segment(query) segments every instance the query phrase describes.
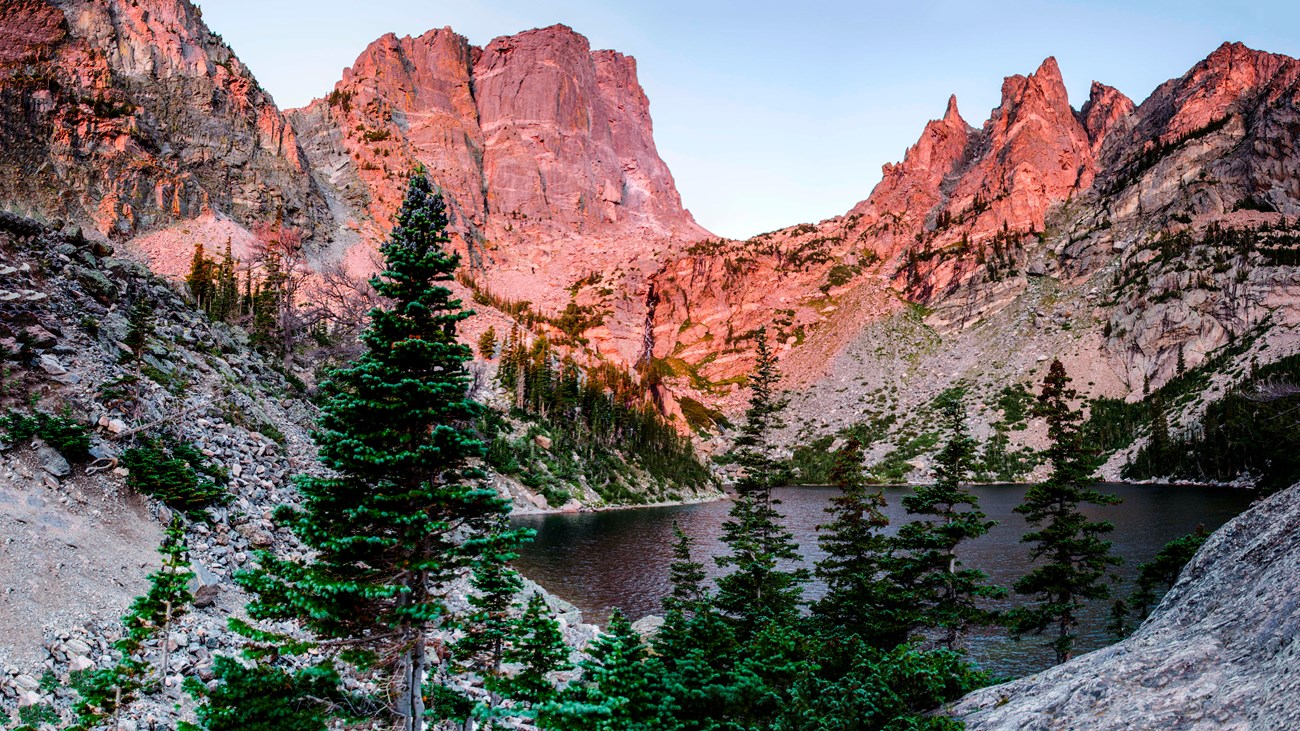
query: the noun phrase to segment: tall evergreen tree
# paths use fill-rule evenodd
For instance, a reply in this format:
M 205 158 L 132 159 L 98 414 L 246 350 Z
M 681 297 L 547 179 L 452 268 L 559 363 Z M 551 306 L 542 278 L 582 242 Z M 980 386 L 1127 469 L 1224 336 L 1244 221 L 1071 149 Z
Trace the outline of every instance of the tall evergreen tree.
M 904 555 L 897 569 L 912 592 L 921 627 L 939 630 L 941 645 L 955 650 L 963 633 L 972 625 L 992 624 L 996 616 L 982 608 L 980 600 L 1002 596 L 1006 592 L 988 584 L 988 575 L 977 569 L 965 568 L 957 556 L 957 549 L 962 543 L 985 535 L 996 522 L 987 520 L 979 505 L 978 498 L 962 486 L 971 475 L 976 459 L 976 443 L 967 430 L 963 388 L 950 388 L 941 393 L 936 402 L 947 442 L 936 458 L 935 483 L 917 486 L 913 494 L 902 497 L 902 504 L 908 513 L 918 517 L 900 528 L 896 541 Z
M 722 540 L 729 552 L 716 558 L 718 566 L 733 569 L 717 581 L 718 590 L 716 602 L 719 609 L 736 624 L 741 638 L 748 638 L 764 621 L 789 620 L 796 616 L 802 600 L 802 585 L 809 577 L 808 570 L 783 568 L 781 564 L 799 560 L 799 555 L 792 534 L 780 524 L 779 501 L 773 498 L 771 491 L 781 472 L 772 454 L 771 433 L 782 425 L 780 414 L 785 405 L 774 390 L 779 379 L 775 357 L 768 346 L 765 329 L 759 329 L 757 336 L 757 361 L 750 379 L 751 397 L 740 436 L 736 439 L 735 460 L 745 471 L 736 484 L 737 495 L 723 528 Z
M 392 711 L 405 731 L 421 730 L 424 718 L 425 630 L 444 619 L 446 611 L 441 595 L 456 573 L 470 562 L 473 552 L 462 548 L 463 535 L 481 531 L 486 520 L 508 509 L 469 460 L 483 455 L 484 447 L 467 426 L 480 409 L 467 396 L 469 348 L 457 341 L 457 324 L 470 315 L 444 284 L 452 279 L 459 258 L 448 251 L 446 206 L 421 172 L 413 176 L 388 242 L 384 245 L 385 271 L 370 282 L 390 306 L 371 310 L 371 321 L 361 338 L 367 350 L 348 365 L 332 370 L 320 388 L 323 402 L 316 439 L 321 459 L 334 476 L 299 478 L 302 508 L 282 508 L 276 513 L 312 551 L 311 558 L 293 562 L 262 553 L 260 570 L 241 575 L 240 582 L 257 597 L 248 607 L 254 619 L 298 619 L 307 629 L 333 640 L 334 646 L 366 652 L 392 680 Z
M 827 586 L 826 594 L 812 606 L 812 611 L 822 631 L 829 636 L 852 635 L 875 647 L 888 648 L 906 641 L 915 614 L 912 598 L 891 579 L 892 540 L 884 532 L 890 522 L 883 512 L 887 502 L 882 487 L 868 492 L 862 466 L 861 442 L 851 438 L 837 453 L 831 478 L 843 492 L 831 499 L 826 511 L 833 519 L 819 528 L 818 542 L 827 556 L 816 565 L 816 574 Z
M 1081 425 L 1082 415 L 1070 405 L 1078 396 L 1060 360 L 1052 361 L 1033 413 L 1047 424 L 1049 445 L 1044 454 L 1052 470 L 1045 482 L 1028 487 L 1022 504 L 1016 508 L 1035 529 L 1023 536 L 1022 541 L 1031 544 L 1030 557 L 1039 564 L 1014 584 L 1015 592 L 1035 598 L 1035 604 L 1014 609 L 1011 617 L 1016 633 L 1042 633 L 1054 626 L 1056 636 L 1051 644 L 1059 664 L 1072 657 L 1083 601 L 1109 599 L 1108 576 L 1121 560 L 1111 553 L 1111 543 L 1101 537 L 1114 529 L 1109 521 L 1090 521 L 1081 510 L 1082 505 L 1106 506 L 1121 502 L 1116 496 L 1096 490 L 1097 455 L 1083 443 Z

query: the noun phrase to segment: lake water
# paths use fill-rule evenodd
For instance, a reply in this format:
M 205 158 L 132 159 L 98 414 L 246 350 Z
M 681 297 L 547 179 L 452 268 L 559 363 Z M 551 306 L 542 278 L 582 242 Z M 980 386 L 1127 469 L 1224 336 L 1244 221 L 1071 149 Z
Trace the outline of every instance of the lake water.
M 536 528 L 537 540 L 525 547 L 515 565 L 528 577 L 583 610 L 586 621 L 604 623 L 615 606 L 634 619 L 661 612 L 660 601 L 670 589 L 669 574 L 674 520 L 695 540 L 695 559 L 704 563 L 712 578 L 721 572 L 710 558 L 724 552 L 719 539 L 730 501 L 692 505 L 621 510 L 592 513 L 515 516 L 515 524 Z M 1169 540 L 1187 534 L 1201 524 L 1213 531 L 1246 508 L 1253 498 L 1253 492 L 1223 488 L 1110 484 L 1103 488 L 1122 497 L 1123 504 L 1086 510 L 1091 517 L 1108 519 L 1116 525 L 1111 537 L 1116 554 L 1124 559 L 1115 596 L 1129 593 L 1139 564 L 1151 559 Z M 1021 502 L 1025 488 L 1016 484 L 972 487 L 987 515 L 999 523 L 989 534 L 965 546 L 960 555 L 965 564 L 983 569 L 994 582 L 1007 587 L 1028 570 L 1027 546 L 1019 542 L 1026 523 L 1012 509 Z M 821 487 L 788 487 L 775 490 L 786 525 L 800 545 L 806 566 L 824 557 L 817 544 L 816 526 L 827 521 L 825 510 L 837 489 Z M 1046 638 L 1030 636 L 1016 643 L 997 633 L 987 632 L 968 639 L 970 653 L 980 665 L 1003 675 L 1020 676 L 1048 666 L 1052 653 L 1043 647 Z M 1090 606 L 1080 631 L 1079 651 L 1093 650 L 1114 640 L 1103 628 L 1109 619 L 1109 601 Z M 886 488 L 891 529 L 907 519 L 899 500 L 908 487 Z M 804 592 L 809 601 L 820 597 L 825 588 L 814 580 Z

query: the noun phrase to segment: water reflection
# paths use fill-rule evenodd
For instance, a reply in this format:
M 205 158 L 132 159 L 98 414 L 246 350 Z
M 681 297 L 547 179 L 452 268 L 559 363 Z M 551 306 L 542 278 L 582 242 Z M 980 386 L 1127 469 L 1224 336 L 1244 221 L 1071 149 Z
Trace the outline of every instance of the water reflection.
M 696 560 L 703 561 L 711 578 L 721 573 L 710 557 L 724 551 L 719 540 L 730 502 L 560 515 L 517 516 L 514 523 L 535 528 L 539 534 L 515 564 L 525 575 L 582 609 L 587 620 L 604 623 L 613 607 L 620 607 L 633 619 L 660 612 L 660 600 L 668 593 L 673 521 L 696 540 Z M 1202 525 L 1212 531 L 1244 509 L 1253 497 L 1250 492 L 1218 488 L 1123 485 L 1104 486 L 1124 499 L 1122 505 L 1089 509 L 1089 517 L 1109 519 L 1117 528 L 1111 536 L 1117 554 L 1125 561 L 1116 591 L 1128 593 L 1138 565 L 1150 559 L 1165 543 Z M 1026 524 L 1012 509 L 1021 502 L 1025 488 L 1016 484 L 973 487 L 986 513 L 999 523 L 990 533 L 962 550 L 962 560 L 987 572 L 993 581 L 1007 587 L 1029 567 L 1026 546 L 1019 541 Z M 794 487 L 777 489 L 785 524 L 800 544 L 804 563 L 810 565 L 824 556 L 816 542 L 816 526 L 827 521 L 825 511 L 834 488 Z M 1035 636 L 1016 643 L 991 633 L 970 638 L 971 653 L 980 664 L 1004 675 L 1022 675 L 1049 665 L 1051 654 Z M 1079 645 L 1082 650 L 1095 649 L 1112 641 L 1103 629 L 1110 614 L 1108 602 L 1088 607 Z M 908 488 L 887 488 L 892 528 L 906 518 L 899 501 Z M 807 599 L 820 598 L 825 587 L 815 581 L 806 588 Z

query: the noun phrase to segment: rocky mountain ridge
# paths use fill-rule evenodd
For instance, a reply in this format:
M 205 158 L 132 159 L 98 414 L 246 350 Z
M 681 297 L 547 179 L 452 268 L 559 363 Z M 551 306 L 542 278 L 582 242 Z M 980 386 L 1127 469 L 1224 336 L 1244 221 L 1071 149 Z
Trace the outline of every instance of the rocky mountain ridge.
M 1135 397 L 1265 322 L 1265 360 L 1292 350 L 1298 315 L 1289 216 L 1300 214 L 1295 137 L 1297 60 L 1228 43 L 1137 105 L 1113 88 L 1096 82 L 1079 110 L 1072 108 L 1056 60 L 1003 81 L 1001 102 L 978 128 L 964 120 L 955 98 L 865 199 L 842 216 L 738 241 L 715 239 L 692 219 L 654 145 L 648 102 L 631 57 L 592 48 L 565 25 L 528 31 L 476 47 L 446 27 L 415 37 L 384 36 L 362 53 L 330 93 L 302 109 L 282 113 L 186 0 L 24 0 L 6 5 L 0 40 L 0 102 L 21 124 L 1 125 L 7 143 L 0 199 L 10 209 L 76 222 L 144 253 L 165 275 L 182 275 L 196 239 L 248 247 L 253 225 L 273 221 L 301 229 L 315 264 L 342 261 L 354 271 L 368 271 L 408 169 L 422 164 L 447 194 L 465 267 L 461 290 L 502 330 L 523 319 L 527 330 L 566 340 L 586 362 L 609 361 L 650 378 L 662 409 L 705 436 L 719 432 L 714 414 L 738 409 L 758 326 L 777 339 L 788 386 L 797 390 L 794 431 L 831 434 L 863 417 L 845 389 L 897 390 L 905 371 L 922 374 L 889 409 L 915 409 L 948 384 L 973 382 L 983 401 L 1008 383 L 1031 381 L 1048 355 L 1075 363 L 1087 396 Z M 1226 244 L 1220 230 L 1278 228 L 1261 247 Z M 881 338 L 900 329 L 917 329 L 918 341 Z

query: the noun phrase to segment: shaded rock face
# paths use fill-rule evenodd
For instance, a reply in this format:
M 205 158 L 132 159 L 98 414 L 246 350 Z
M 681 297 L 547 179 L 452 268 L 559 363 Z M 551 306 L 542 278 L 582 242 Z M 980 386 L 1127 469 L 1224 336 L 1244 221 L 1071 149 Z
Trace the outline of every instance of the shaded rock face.
M 214 209 L 245 223 L 275 217 L 310 230 L 328 213 L 307 172 L 292 129 L 269 97 L 226 45 L 205 27 L 196 8 L 186 0 L 20 0 L 0 8 L 0 135 L 6 153 L 0 161 L 0 199 L 10 207 L 53 217 L 90 221 L 101 233 L 122 238 Z
M 1296 486 L 1264 500 L 1217 531 L 1182 572 L 1178 582 L 1136 634 L 1122 642 L 1029 677 L 976 692 L 958 702 L 952 712 L 964 720 L 971 731 L 1058 729 L 1097 731 L 1125 729 L 1279 729 L 1300 727 L 1300 675 L 1294 671 L 1300 664 L 1300 488 Z

